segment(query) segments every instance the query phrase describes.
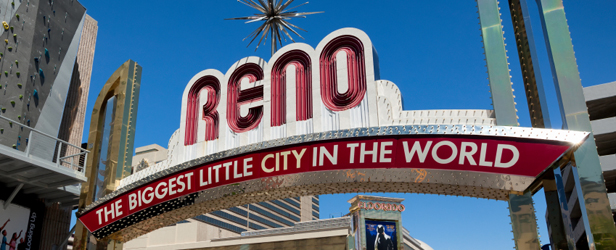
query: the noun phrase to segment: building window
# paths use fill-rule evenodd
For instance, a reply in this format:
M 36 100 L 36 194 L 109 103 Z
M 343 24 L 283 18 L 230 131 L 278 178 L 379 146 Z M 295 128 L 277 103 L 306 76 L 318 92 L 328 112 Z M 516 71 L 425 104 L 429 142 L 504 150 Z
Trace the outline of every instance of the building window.
M 271 202 L 288 210 L 298 215 L 301 215 L 299 210 L 279 200 L 273 200 Z
M 256 206 L 250 206 L 250 211 L 252 212 L 256 212 L 269 218 L 277 221 L 287 225 L 289 226 L 293 226 L 295 224 L 294 223 L 288 220 L 281 218 L 281 217 L 267 211 Z M 252 213 L 250 214 L 251 218 L 252 218 Z M 245 204 L 244 207 L 247 207 Z
M 294 200 L 296 199 L 290 198 L 285 198 L 287 199 L 283 199 L 283 200 L 292 205 L 298 208 L 300 208 L 300 204 L 299 201 Z
M 231 231 L 236 233 L 240 233 L 248 230 L 235 226 L 210 217 L 204 215 L 200 215 L 193 218 L 197 220 L 198 220 L 217 227 Z
M 295 221 L 299 221 L 300 220 L 299 217 L 293 215 L 288 212 L 281 209 L 266 202 L 260 202 L 258 204 L 268 209 L 285 217 Z
M 265 219 L 259 216 L 252 211 L 254 207 L 253 205 L 250 209 L 251 211 L 250 215 L 248 217 L 248 212 L 237 207 L 229 208 L 228 210 L 235 213 L 240 215 L 241 216 L 247 217 L 250 219 L 249 220 L 258 222 L 272 227 L 275 228 L 283 227 L 284 226 L 274 223 L 270 220 Z M 246 205 L 243 206 L 246 207 Z
M 266 229 L 266 228 L 259 225 L 253 223 L 251 224 L 248 223 L 247 220 L 237 217 L 223 211 L 215 211 L 211 213 L 211 214 L 228 220 L 239 224 L 242 225 L 249 225 L 250 228 L 258 230 L 262 229 Z

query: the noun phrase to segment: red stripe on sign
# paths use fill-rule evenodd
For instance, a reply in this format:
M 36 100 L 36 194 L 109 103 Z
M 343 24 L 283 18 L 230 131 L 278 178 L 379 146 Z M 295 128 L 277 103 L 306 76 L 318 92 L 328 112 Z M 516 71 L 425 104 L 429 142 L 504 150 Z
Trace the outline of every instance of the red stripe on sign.
M 267 177 L 309 172 L 348 169 L 420 168 L 442 170 L 468 171 L 536 177 L 572 146 L 565 142 L 544 141 L 535 139 L 503 138 L 497 137 L 477 138 L 481 136 L 401 135 L 396 137 L 362 138 L 348 138 L 332 141 L 305 143 L 275 148 L 266 149 L 224 159 L 187 169 L 143 185 L 106 202 L 94 209 L 89 210 L 78 218 L 90 231 L 95 231 L 116 221 L 141 210 L 176 198 L 214 187 Z

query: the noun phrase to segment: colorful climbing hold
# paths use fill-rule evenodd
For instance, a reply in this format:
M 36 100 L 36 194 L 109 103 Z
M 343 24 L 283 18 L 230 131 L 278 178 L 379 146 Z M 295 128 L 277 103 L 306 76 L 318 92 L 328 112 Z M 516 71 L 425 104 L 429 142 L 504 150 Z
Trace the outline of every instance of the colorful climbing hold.
M 9 28 L 9 26 L 7 22 L 5 21 L 3 21 L 2 24 L 5 30 L 8 30 Z

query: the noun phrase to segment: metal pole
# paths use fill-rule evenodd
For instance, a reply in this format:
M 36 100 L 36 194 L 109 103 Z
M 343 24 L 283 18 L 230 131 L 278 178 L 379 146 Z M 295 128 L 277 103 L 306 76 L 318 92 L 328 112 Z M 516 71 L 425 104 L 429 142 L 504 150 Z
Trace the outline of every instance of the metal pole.
M 60 159 L 61 147 L 62 143 L 60 143 L 62 142 L 58 143 L 56 159 L 56 165 L 59 166 L 60 164 Z
M 31 145 L 32 143 L 32 138 L 33 132 L 34 131 L 30 130 L 27 144 L 25 152 L 26 157 L 29 157 Z
M 250 229 L 249 225 L 249 221 L 250 209 L 249 211 L 250 204 L 248 204 L 247 207 L 247 231 L 251 230 Z
M 3 208 L 6 210 L 11 203 L 14 198 L 20 190 L 24 185 L 24 183 L 20 183 L 13 191 L 9 197 L 5 202 Z
M 276 51 L 276 42 L 275 40 L 274 29 L 272 25 L 270 28 L 270 36 L 271 42 L 270 40 L 271 46 L 271 56 L 273 56 Z
M 511 80 L 509 72 L 508 63 L 502 27 L 499 8 L 497 0 L 477 0 L 477 4 L 484 47 L 491 96 L 497 124 L 503 126 L 519 126 L 517 112 L 515 105 Z M 511 194 L 509 200 L 509 208 L 516 249 L 521 250 L 540 250 L 534 206 L 531 193 L 520 195 Z
M 545 94 L 544 87 L 539 66 L 539 60 L 537 55 L 528 5 L 526 0 L 509 0 L 509 5 L 516 41 L 517 49 L 530 117 L 532 126 L 542 128 L 550 128 L 551 124 Z M 567 249 L 571 250 L 575 249 L 575 244 L 571 237 L 571 223 L 563 220 L 563 216 L 567 216 L 569 212 L 568 209 L 563 210 L 559 202 L 564 198 L 566 207 L 566 198 L 559 195 L 557 182 L 555 179 L 555 172 L 560 173 L 560 167 L 555 170 L 548 170 L 542 181 L 546 200 L 547 209 L 548 231 L 551 244 L 554 249 Z
M 509 5 L 516 41 L 517 49 L 524 86 L 532 127 L 545 128 L 551 128 L 551 124 L 545 95 L 544 86 L 539 65 L 539 60 L 536 52 L 535 43 L 530 16 L 526 0 L 509 0 Z
M 72 235 L 76 228 L 76 225 L 73 225 L 72 229 L 69 232 L 65 240 L 60 244 L 58 249 L 64 249 L 65 245 L 69 242 L 68 241 Z
M 488 72 L 488 76 L 492 102 L 498 126 L 519 126 L 515 105 L 506 52 L 502 27 L 499 8 L 497 0 L 477 0 L 479 12 L 479 16 L 486 60 L 486 65 Z
M 88 155 L 88 151 L 86 151 L 84 158 L 84 162 L 82 168 L 82 170 L 85 174 L 86 170 Z
M 536 218 L 532 196 L 533 195 L 529 192 L 523 195 L 510 194 L 509 206 L 512 229 L 514 236 L 515 247 L 519 250 L 533 249 L 540 250 L 540 243 L 538 238 Z
M 71 169 L 75 169 L 74 164 L 74 160 L 75 156 L 71 156 L 70 161 L 70 163 Z
M 574 240 L 571 236 L 572 227 L 570 221 L 563 218 L 568 218 L 569 212 L 566 197 L 558 192 L 560 191 L 564 191 L 564 187 L 562 182 L 562 178 L 560 174 L 560 167 L 554 169 L 547 170 L 542 181 L 547 205 L 547 216 L 550 238 L 552 249 L 573 250 L 576 248 Z M 562 201 L 564 204 L 560 205 Z
M 570 238 L 573 236 L 573 228 L 572 223 L 570 218 L 571 210 L 568 205 L 565 189 L 565 181 L 562 175 L 561 169 L 555 169 L 553 173 L 554 173 L 555 180 L 558 193 L 558 196 L 560 205 L 560 209 L 562 217 L 561 220 L 563 221 L 567 239 L 569 243 L 567 244 L 573 245 L 575 250 L 575 244 L 574 239 Z
M 574 53 L 573 46 L 562 0 L 537 0 L 552 72 L 564 128 L 572 130 L 593 132 L 592 130 Z M 591 249 L 616 249 L 616 231 L 600 163 L 594 137 L 592 134 L 574 154 L 576 167 L 574 173 L 580 177 L 576 181 L 583 197 L 579 197 L 580 208 L 590 250 Z

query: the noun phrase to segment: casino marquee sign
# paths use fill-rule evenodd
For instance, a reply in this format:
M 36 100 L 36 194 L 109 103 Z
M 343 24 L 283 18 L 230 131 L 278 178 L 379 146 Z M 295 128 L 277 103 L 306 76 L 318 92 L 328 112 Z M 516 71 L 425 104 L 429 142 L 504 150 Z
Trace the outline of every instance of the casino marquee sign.
M 193 77 L 184 90 L 180 127 L 169 140 L 170 157 L 166 161 L 123 179 L 119 189 L 93 203 L 79 213 L 79 219 L 95 237 L 127 241 L 161 227 L 202 214 L 239 205 L 269 200 L 307 195 L 366 192 L 400 192 L 457 195 L 502 200 L 509 200 L 509 194 L 521 194 L 529 190 L 547 169 L 558 165 L 560 159 L 566 159 L 588 137 L 587 132 L 496 126 L 492 110 L 439 110 L 407 111 L 402 109 L 400 92 L 394 83 L 379 79 L 376 52 L 366 34 L 358 29 L 346 28 L 331 33 L 314 49 L 306 44 L 296 43 L 283 47 L 267 63 L 260 58 L 250 57 L 240 60 L 224 74 L 216 70 L 205 70 Z

